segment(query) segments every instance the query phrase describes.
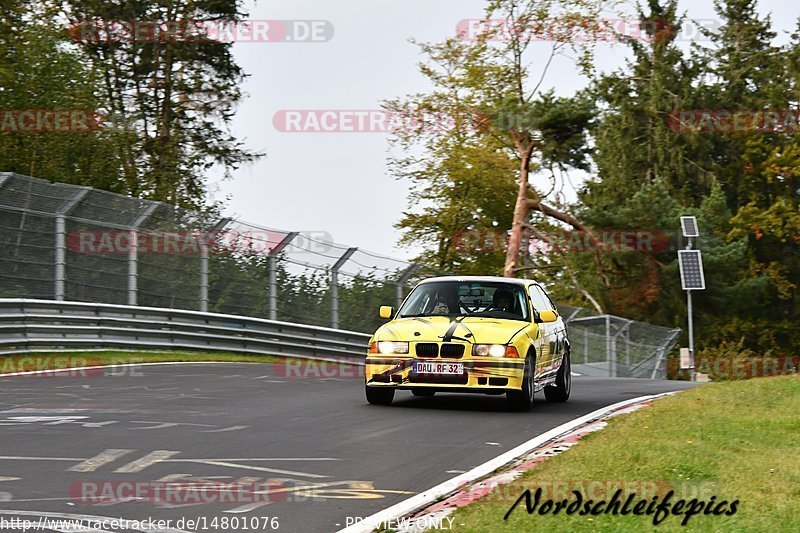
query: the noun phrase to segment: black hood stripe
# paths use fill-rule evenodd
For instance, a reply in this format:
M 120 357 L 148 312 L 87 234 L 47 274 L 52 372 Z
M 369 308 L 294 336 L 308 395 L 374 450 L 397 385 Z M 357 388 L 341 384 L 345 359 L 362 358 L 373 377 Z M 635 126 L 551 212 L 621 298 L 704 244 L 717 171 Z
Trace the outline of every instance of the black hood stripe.
M 473 334 L 466 325 L 462 324 L 462 321 L 468 317 L 464 315 L 452 318 L 451 320 L 451 324 L 444 336 L 442 336 L 443 342 L 451 342 L 458 327 L 461 326 L 465 328 L 469 334 Z

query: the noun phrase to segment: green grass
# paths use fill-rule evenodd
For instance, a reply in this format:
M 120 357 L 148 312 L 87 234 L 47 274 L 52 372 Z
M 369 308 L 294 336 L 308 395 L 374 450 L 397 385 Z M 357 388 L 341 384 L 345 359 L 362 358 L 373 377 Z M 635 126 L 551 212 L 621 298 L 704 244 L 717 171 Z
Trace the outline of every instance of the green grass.
M 682 516 L 668 516 L 658 527 L 658 531 L 800 531 L 800 377 L 774 377 L 747 381 L 704 385 L 661 400 L 636 412 L 611 419 L 607 428 L 584 437 L 576 446 L 529 471 L 513 483 L 497 488 L 485 498 L 459 509 L 452 515 L 456 531 L 480 532 L 525 531 L 641 531 L 654 529 L 652 516 L 575 515 L 527 513 L 523 500 L 505 521 L 503 517 L 526 488 L 554 487 L 571 499 L 570 488 L 596 487 L 607 482 L 611 489 L 600 493 L 606 500 L 627 481 L 634 490 L 651 490 L 647 496 L 658 495 L 659 501 L 671 486 L 676 492 L 676 498 L 708 500 L 716 495 L 716 502 L 739 500 L 737 512 L 733 516 L 693 515 L 685 528 L 681 526 Z M 553 493 L 542 498 L 542 504 Z
M 268 355 L 246 355 L 233 353 L 185 352 L 153 352 L 131 351 L 107 351 L 97 352 L 78 351 L 53 353 L 44 352 L 9 356 L 0 356 L 0 374 L 24 371 L 43 370 L 51 370 L 74 367 L 138 363 L 169 362 L 204 362 L 202 361 L 272 363 L 286 360 L 286 358 Z

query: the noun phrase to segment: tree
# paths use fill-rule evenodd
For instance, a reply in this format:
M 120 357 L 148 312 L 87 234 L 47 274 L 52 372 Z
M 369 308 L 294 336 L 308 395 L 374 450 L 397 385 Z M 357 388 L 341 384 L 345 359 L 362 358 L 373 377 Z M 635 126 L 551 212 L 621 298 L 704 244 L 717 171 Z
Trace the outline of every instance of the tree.
M 201 207 L 205 200 L 205 174 L 213 165 L 220 165 L 228 176 L 239 165 L 254 161 L 261 155 L 248 151 L 227 129 L 242 94 L 241 85 L 245 75 L 231 56 L 232 43 L 222 42 L 204 34 L 190 38 L 180 30 L 172 34 L 163 32 L 164 28 L 183 28 L 196 22 L 211 23 L 230 23 L 243 17 L 239 0 L 220 2 L 209 0 L 181 3 L 140 0 L 114 4 L 98 0 L 70 0 L 64 4 L 65 17 L 78 22 L 70 30 L 71 37 L 78 42 L 100 79 L 99 93 L 115 134 L 115 144 L 120 165 L 118 173 L 128 194 L 191 208 Z M 123 23 L 132 23 L 134 31 L 120 34 L 118 29 Z
M 0 166 L 2 170 L 40 177 L 45 179 L 83 185 L 93 185 L 116 192 L 123 192 L 116 178 L 116 160 L 112 136 L 106 130 L 66 131 L 29 131 L 21 129 L 21 114 L 45 112 L 55 110 L 83 111 L 89 114 L 99 109 L 101 104 L 95 91 L 97 80 L 78 50 L 64 46 L 63 33 L 52 22 L 54 15 L 52 7 L 42 3 L 14 0 L 5 0 L 0 17 L 0 112 L 3 116 L 0 131 Z
M 797 211 L 796 136 L 783 131 L 747 127 L 742 131 L 727 131 L 716 117 L 735 111 L 781 110 L 792 106 L 792 44 L 783 51 L 773 46 L 769 19 L 758 18 L 754 2 L 733 0 L 715 4 L 724 23 L 718 32 L 708 32 L 710 44 L 685 57 L 675 46 L 670 32 L 646 44 L 629 42 L 634 57 L 626 69 L 599 77 L 593 88 L 603 107 L 595 132 L 597 176 L 581 194 L 580 218 L 593 227 L 649 227 L 677 233 L 677 216 L 697 215 L 702 230 L 701 240 L 708 288 L 695 299 L 697 328 L 703 332 L 700 347 L 731 343 L 764 353 L 798 345 L 790 323 L 796 319 L 794 279 L 798 278 L 797 222 L 792 214 Z M 685 297 L 678 283 L 678 268 L 673 248 L 657 254 L 611 254 L 605 258 L 611 284 L 607 291 L 591 276 L 582 275 L 582 283 L 603 296 L 604 302 L 613 313 L 675 326 L 685 325 Z M 664 28 L 679 27 L 682 19 L 676 13 L 677 2 L 649 0 L 643 20 L 665 20 Z M 675 118 L 682 110 L 710 110 L 708 131 L 676 128 Z
M 580 193 L 576 214 L 588 227 L 601 228 L 606 232 L 629 229 L 648 232 L 651 238 L 664 239 L 666 235 L 675 231 L 682 206 L 697 206 L 713 184 L 712 160 L 705 149 L 710 144 L 702 138 L 683 136 L 674 131 L 670 118 L 676 110 L 692 107 L 696 97 L 693 85 L 699 74 L 699 68 L 684 57 L 676 42 L 678 28 L 684 23 L 677 13 L 677 1 L 649 0 L 646 11 L 639 10 L 639 20 L 645 39 L 623 38 L 623 42 L 632 52 L 625 68 L 597 76 L 590 88 L 601 110 L 593 130 L 595 176 L 587 181 Z M 658 305 L 662 297 L 663 267 L 674 261 L 674 246 L 668 249 L 663 243 L 647 254 L 602 250 L 603 280 L 590 267 L 586 254 L 572 254 L 570 260 L 578 282 L 572 285 L 585 287 L 601 301 L 603 307 L 611 312 L 638 318 L 665 317 Z M 573 287 L 559 290 L 567 301 L 578 301 L 584 296 Z
M 800 278 L 800 229 L 796 215 L 800 198 L 800 169 L 797 162 L 800 147 L 797 127 L 786 127 L 785 118 L 771 124 L 766 119 L 761 126 L 757 119 L 743 130 L 713 136 L 718 175 L 726 194 L 728 207 L 732 213 L 730 239 L 747 239 L 748 262 L 739 275 L 742 282 L 757 286 L 759 290 L 750 295 L 748 308 L 727 324 L 724 333 L 735 340 L 742 336 L 747 347 L 765 351 L 797 346 L 800 339 L 795 327 L 798 314 L 796 280 Z M 797 106 L 800 83 L 798 73 L 798 34 L 793 35 L 789 44 L 781 48 L 772 43 L 776 35 L 772 29 L 770 17 L 758 17 L 755 0 L 727 0 L 715 3 L 717 12 L 724 22 L 719 31 L 711 34 L 713 47 L 702 51 L 711 71 L 710 81 L 703 87 L 706 97 L 722 109 L 751 111 L 774 112 L 783 117 L 786 111 Z
M 594 111 L 584 98 L 562 98 L 541 89 L 551 61 L 565 49 L 579 50 L 586 67 L 589 48 L 572 40 L 572 31 L 597 23 L 598 4 L 586 1 L 540 1 L 493 1 L 488 4 L 485 26 L 488 30 L 472 43 L 456 37 L 439 44 L 420 45 L 427 59 L 420 70 L 433 86 L 433 91 L 386 103 L 389 110 L 420 116 L 426 114 L 453 116 L 453 127 L 434 131 L 421 127 L 398 133 L 395 145 L 407 152 L 393 159 L 393 172 L 398 178 L 411 180 L 415 188 L 410 199 L 413 206 L 421 203 L 426 212 L 407 212 L 398 226 L 407 230 L 405 242 L 435 243 L 439 268 L 463 266 L 515 276 L 519 269 L 518 258 L 532 209 L 586 231 L 576 218 L 546 202 L 546 194 L 531 187 L 529 177 L 532 172 L 548 172 L 586 166 L 586 133 Z M 505 253 L 494 247 L 488 255 L 483 247 L 461 255 L 453 252 L 453 228 L 493 235 L 510 229 Z M 552 44 L 549 57 L 538 65 L 542 71 L 538 80 L 531 80 L 529 45 L 554 23 L 563 25 L 567 31 L 550 33 Z M 503 191 L 492 195 L 485 196 L 487 189 Z M 504 266 L 496 263 L 504 254 L 506 258 Z

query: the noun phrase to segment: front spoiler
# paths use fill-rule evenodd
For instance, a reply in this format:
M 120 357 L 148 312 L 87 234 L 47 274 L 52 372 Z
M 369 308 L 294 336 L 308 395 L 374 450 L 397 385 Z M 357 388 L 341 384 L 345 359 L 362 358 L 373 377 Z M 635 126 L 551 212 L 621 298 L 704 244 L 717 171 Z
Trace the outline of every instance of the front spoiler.
M 513 390 L 520 390 L 509 387 L 485 387 L 481 386 L 477 387 L 465 387 L 442 385 L 429 384 L 409 385 L 403 385 L 380 383 L 368 383 L 368 387 L 383 388 L 390 388 L 394 390 L 403 390 L 430 389 L 442 392 L 451 393 L 488 394 L 486 395 L 501 395 Z

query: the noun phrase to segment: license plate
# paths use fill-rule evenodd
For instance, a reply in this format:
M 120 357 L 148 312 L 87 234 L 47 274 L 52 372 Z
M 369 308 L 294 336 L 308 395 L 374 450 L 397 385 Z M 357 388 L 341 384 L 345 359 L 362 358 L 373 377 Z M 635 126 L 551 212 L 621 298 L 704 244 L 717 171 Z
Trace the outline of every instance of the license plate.
M 434 374 L 455 375 L 459 375 L 464 373 L 463 363 L 428 362 L 414 362 L 414 372 L 417 373 Z

